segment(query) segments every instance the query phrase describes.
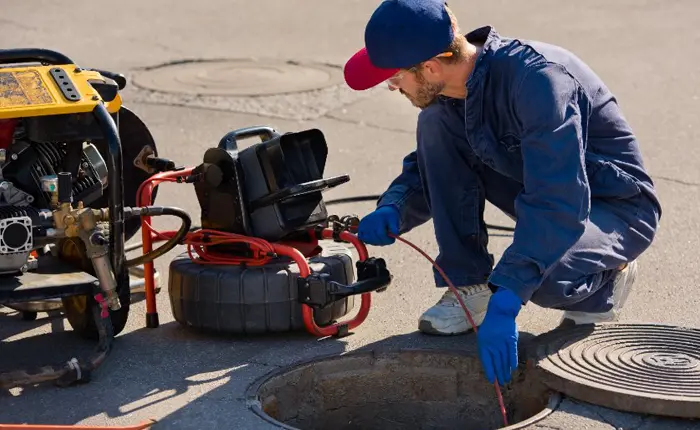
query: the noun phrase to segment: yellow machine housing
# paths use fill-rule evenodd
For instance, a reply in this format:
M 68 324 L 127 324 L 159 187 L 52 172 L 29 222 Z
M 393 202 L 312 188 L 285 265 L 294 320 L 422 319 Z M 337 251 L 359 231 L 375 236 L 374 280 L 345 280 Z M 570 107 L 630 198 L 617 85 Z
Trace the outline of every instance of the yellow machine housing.
M 109 113 L 115 113 L 120 109 L 122 101 L 117 89 L 104 78 L 99 72 L 82 69 L 72 64 L 65 65 L 6 67 L 0 67 L 0 119 L 20 118 L 92 112 L 96 105 L 103 103 Z

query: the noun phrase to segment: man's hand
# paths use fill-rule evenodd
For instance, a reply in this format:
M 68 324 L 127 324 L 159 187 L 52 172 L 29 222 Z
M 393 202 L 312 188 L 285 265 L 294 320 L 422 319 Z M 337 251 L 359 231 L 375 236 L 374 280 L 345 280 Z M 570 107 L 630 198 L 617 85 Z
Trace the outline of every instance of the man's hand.
M 499 288 L 490 299 L 485 318 L 478 330 L 478 342 L 479 354 L 487 380 L 492 383 L 497 379 L 500 384 L 505 384 L 511 381 L 512 372 L 518 367 L 518 353 L 517 349 L 518 339 L 518 330 L 515 320 L 522 306 L 522 301 L 516 294 L 507 289 Z
M 383 246 L 395 243 L 395 238 L 388 235 L 388 231 L 394 235 L 399 236 L 400 213 L 392 206 L 382 206 L 377 209 L 362 219 L 358 227 L 358 238 L 363 242 L 372 245 Z

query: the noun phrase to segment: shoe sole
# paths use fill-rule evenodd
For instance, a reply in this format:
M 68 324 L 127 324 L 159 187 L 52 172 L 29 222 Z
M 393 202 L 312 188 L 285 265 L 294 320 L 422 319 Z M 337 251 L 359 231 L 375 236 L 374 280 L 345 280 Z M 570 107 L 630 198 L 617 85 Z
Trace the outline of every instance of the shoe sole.
M 474 331 L 471 327 L 465 331 L 454 332 L 452 333 L 436 330 L 429 321 L 420 321 L 418 326 L 418 330 L 424 334 L 440 336 L 456 336 L 466 334 Z

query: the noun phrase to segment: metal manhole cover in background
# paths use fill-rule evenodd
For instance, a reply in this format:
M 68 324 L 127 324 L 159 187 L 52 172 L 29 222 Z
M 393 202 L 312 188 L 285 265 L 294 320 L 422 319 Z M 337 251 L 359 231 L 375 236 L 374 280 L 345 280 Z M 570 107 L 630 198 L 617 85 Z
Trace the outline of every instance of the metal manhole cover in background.
M 590 325 L 552 331 L 539 336 L 533 343 L 535 363 L 546 385 L 571 397 L 597 405 L 629 412 L 686 418 L 700 418 L 700 330 L 665 325 L 608 323 L 594 326 Z
M 285 94 L 315 90 L 341 84 L 343 80 L 342 69 L 330 65 L 315 63 L 301 63 L 290 61 L 239 59 L 220 59 L 218 60 L 201 60 L 183 61 L 147 68 L 134 77 L 134 83 L 140 87 L 156 91 L 175 94 L 229 96 L 253 96 Z

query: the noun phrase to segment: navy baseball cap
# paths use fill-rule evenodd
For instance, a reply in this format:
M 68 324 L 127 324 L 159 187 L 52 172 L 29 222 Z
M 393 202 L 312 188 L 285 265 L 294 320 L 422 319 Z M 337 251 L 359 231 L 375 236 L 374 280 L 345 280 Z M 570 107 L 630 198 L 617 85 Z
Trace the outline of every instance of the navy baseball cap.
M 445 7 L 445 0 L 384 0 L 373 13 L 365 29 L 365 46 L 348 60 L 344 69 L 345 81 L 353 90 L 366 90 L 379 84 L 391 77 L 402 68 L 409 68 L 440 54 L 446 50 L 454 38 L 452 23 Z

